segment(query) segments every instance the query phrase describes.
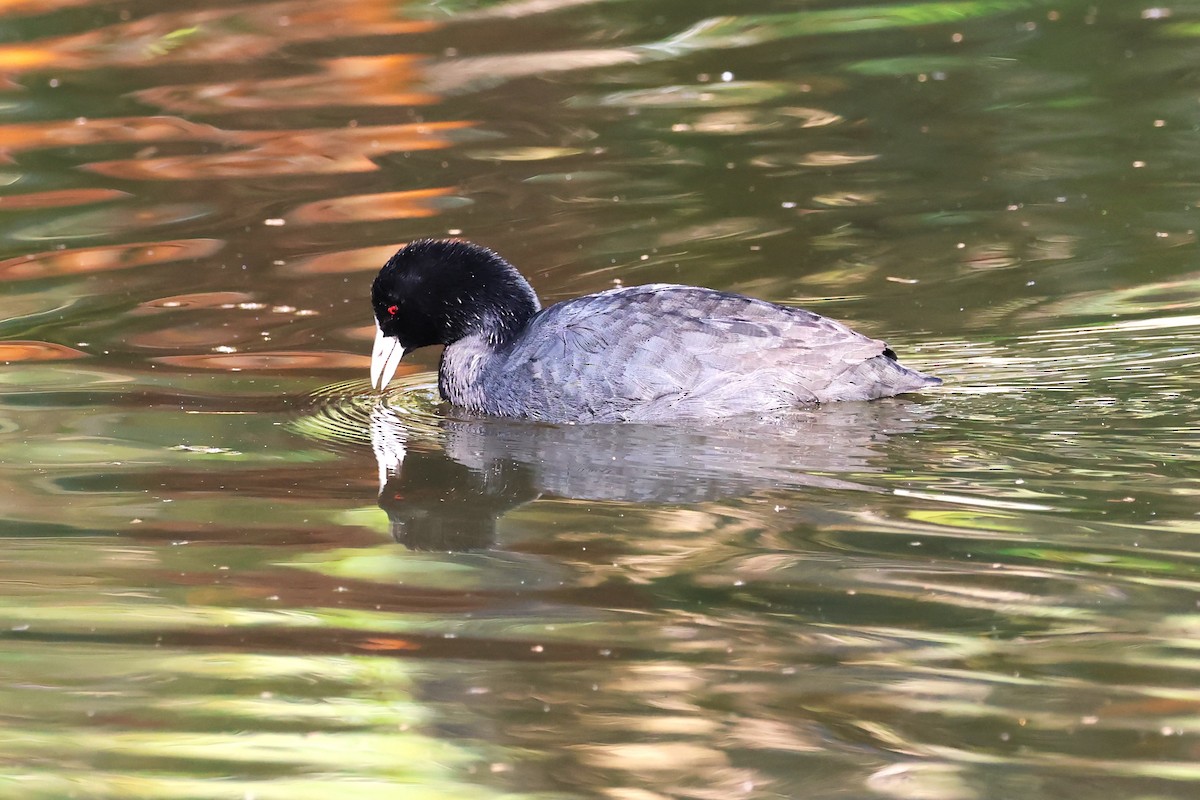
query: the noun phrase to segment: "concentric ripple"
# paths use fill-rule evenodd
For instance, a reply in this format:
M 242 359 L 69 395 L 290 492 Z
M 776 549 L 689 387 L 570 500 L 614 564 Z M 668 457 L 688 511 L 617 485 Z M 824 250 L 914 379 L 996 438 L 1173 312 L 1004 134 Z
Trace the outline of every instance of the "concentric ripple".
M 418 438 L 431 438 L 439 435 L 441 418 L 437 409 L 440 404 L 435 374 L 420 373 L 414 375 L 398 376 L 381 396 L 373 390 L 367 380 L 358 379 L 328 384 L 312 392 L 304 412 L 287 424 L 291 429 L 307 438 L 334 446 L 369 447 L 371 443 L 371 427 L 372 411 L 382 402 L 386 404 L 393 417 L 403 422 L 408 430 Z

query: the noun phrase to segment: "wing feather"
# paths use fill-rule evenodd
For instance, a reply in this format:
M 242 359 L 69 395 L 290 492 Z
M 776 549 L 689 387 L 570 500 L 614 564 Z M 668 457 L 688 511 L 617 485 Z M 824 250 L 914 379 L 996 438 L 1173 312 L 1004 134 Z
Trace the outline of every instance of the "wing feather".
M 537 418 L 556 420 L 566 415 L 565 409 L 586 408 L 599 419 L 661 419 L 669 413 L 694 414 L 706 407 L 723 407 L 727 413 L 766 411 L 819 401 L 823 390 L 843 373 L 884 352 L 886 343 L 863 336 L 839 323 L 807 311 L 707 289 L 659 284 L 614 290 L 561 303 L 544 310 L 532 320 L 526 334 L 499 358 L 494 374 L 508 376 L 490 391 L 514 395 Z

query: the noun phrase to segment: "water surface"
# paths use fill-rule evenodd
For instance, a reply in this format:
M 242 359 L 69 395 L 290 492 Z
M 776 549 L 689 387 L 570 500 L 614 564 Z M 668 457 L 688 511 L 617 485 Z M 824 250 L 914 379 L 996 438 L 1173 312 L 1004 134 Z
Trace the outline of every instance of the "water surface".
M 913 800 L 1192 798 L 1200 788 L 1200 581 L 1197 576 L 1200 286 L 1196 241 L 1200 4 L 990 2 L 832 3 L 573 0 L 118 3 L 0 3 L 0 334 L 0 537 L 0 795 L 27 798 L 670 798 L 903 798 Z M 404 241 L 448 234 L 483 242 L 519 264 L 546 302 L 624 283 L 682 281 L 807 306 L 890 342 L 907 363 L 947 380 L 928 394 L 711 427 L 543 426 L 465 418 L 436 400 L 433 351 L 411 357 L 380 407 L 365 383 L 372 334 L 367 289 L 377 267 Z

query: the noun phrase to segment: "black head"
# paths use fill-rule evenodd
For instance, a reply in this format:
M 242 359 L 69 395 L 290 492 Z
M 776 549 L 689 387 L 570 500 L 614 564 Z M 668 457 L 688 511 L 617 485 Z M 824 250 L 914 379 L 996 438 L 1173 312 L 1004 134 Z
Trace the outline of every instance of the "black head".
M 449 344 L 473 333 L 485 332 L 492 344 L 498 344 L 517 332 L 539 308 L 537 297 L 529 285 L 513 266 L 491 250 L 465 241 L 449 240 L 418 240 L 399 250 L 386 264 L 374 280 L 371 297 L 374 314 L 383 336 L 396 339 L 405 351 L 433 344 Z

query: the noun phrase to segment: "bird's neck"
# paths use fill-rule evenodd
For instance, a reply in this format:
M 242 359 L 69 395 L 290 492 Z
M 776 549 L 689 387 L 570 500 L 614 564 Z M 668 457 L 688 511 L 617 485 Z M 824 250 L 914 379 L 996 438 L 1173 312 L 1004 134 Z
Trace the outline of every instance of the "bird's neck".
M 488 412 L 489 395 L 484 388 L 488 375 L 503 367 L 498 366 L 498 356 L 523 333 L 530 321 L 540 310 L 540 303 L 531 286 L 514 270 L 508 270 L 499 281 L 485 283 L 459 306 L 459 325 L 449 331 L 439 370 L 439 389 L 442 396 L 454 404 L 475 411 Z
M 445 347 L 442 354 L 439 372 L 439 392 L 443 398 L 455 405 L 477 412 L 485 411 L 486 394 L 482 385 L 482 377 L 490 359 L 494 357 L 497 346 L 489 341 L 489 335 L 484 332 L 476 332 L 463 337 Z
M 490 310 L 482 316 L 479 331 L 486 341 L 488 345 L 494 349 L 499 348 L 516 338 L 526 326 L 532 314 L 524 311 L 505 310 Z
M 474 336 L 482 336 L 484 341 L 493 349 L 500 348 L 520 335 L 530 320 L 540 309 L 540 302 L 530 286 L 518 275 L 513 283 L 505 287 L 505 291 L 499 295 L 485 292 L 471 299 L 466 305 L 465 324 L 456 338 L 468 338 Z

